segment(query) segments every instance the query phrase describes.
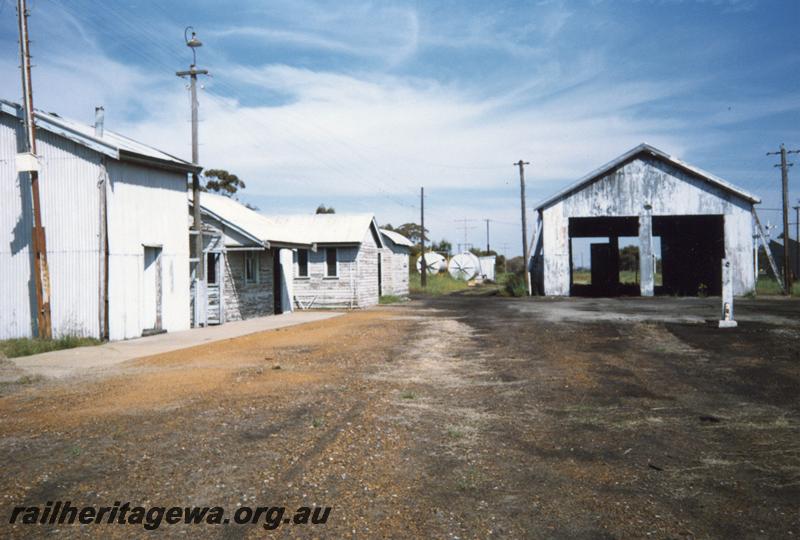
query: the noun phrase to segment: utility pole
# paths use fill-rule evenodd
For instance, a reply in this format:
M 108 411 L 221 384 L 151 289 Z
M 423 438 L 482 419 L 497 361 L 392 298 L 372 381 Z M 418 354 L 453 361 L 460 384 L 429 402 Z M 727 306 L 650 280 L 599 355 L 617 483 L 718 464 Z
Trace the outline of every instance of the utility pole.
M 490 219 L 485 219 L 486 225 L 486 249 L 487 255 L 489 254 L 490 250 Z
M 421 246 L 420 253 L 420 271 L 421 287 L 426 289 L 427 283 L 427 269 L 424 256 L 425 254 L 425 235 L 424 212 L 424 187 L 421 187 L 420 194 L 420 205 L 421 221 L 420 242 Z
M 45 231 L 42 225 L 37 158 L 36 135 L 31 77 L 30 42 L 27 23 L 28 13 L 25 0 L 17 0 L 21 68 L 24 109 L 24 121 L 26 130 L 27 164 L 20 168 L 18 159 L 18 171 L 28 171 L 30 180 L 34 223 L 32 233 L 32 242 L 34 269 L 34 276 L 37 310 L 37 337 L 47 339 L 52 338 L 52 328 L 50 304 L 50 284 Z
M 531 286 L 530 273 L 528 268 L 529 260 L 529 249 L 527 239 L 527 229 L 526 206 L 525 188 L 524 167 L 531 163 L 520 160 L 513 165 L 519 167 L 520 181 L 521 213 L 523 253 L 524 265 L 523 265 L 526 278 L 527 291 L 529 296 L 532 294 Z
M 469 250 L 470 245 L 468 242 L 468 231 L 476 227 L 473 226 L 468 226 L 468 223 L 474 222 L 476 220 L 470 219 L 463 218 L 465 219 L 458 219 L 453 221 L 458 223 L 462 223 L 462 225 L 456 228 L 463 230 L 464 236 L 463 251 L 465 252 Z M 459 253 L 463 250 L 459 249 Z
M 784 258 L 783 265 L 783 272 L 785 288 L 785 293 L 791 296 L 792 286 L 792 278 L 790 269 L 789 252 L 789 243 L 790 239 L 789 235 L 788 214 L 788 168 L 793 165 L 787 161 L 787 154 L 796 153 L 800 153 L 800 150 L 795 150 L 787 151 L 784 144 L 781 144 L 779 152 L 768 152 L 767 155 L 780 155 L 781 159 L 780 165 L 775 165 L 776 167 L 780 166 L 782 177 L 782 201 L 783 223 L 783 254 Z
M 196 34 L 191 26 L 185 29 L 184 36 L 186 44 L 192 50 L 193 60 L 188 71 L 179 71 L 175 74 L 182 78 L 188 76 L 190 80 L 191 106 L 191 126 L 192 162 L 195 166 L 199 166 L 198 133 L 198 105 L 196 84 L 198 75 L 208 75 L 208 70 L 196 68 L 196 48 L 202 46 L 202 42 L 196 38 Z M 193 227 L 196 233 L 195 244 L 198 261 L 196 276 L 199 281 L 203 281 L 205 277 L 203 254 L 203 243 L 201 217 L 199 176 L 196 171 L 192 173 L 193 213 Z M 192 29 L 190 40 L 187 32 Z

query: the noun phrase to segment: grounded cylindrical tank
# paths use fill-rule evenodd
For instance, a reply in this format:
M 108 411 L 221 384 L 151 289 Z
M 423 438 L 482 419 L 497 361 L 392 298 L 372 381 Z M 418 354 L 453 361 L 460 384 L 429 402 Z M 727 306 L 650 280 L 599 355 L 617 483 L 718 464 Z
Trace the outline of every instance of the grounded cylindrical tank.
M 475 278 L 480 272 L 480 262 L 477 256 L 469 252 L 464 252 L 458 254 L 451 258 L 447 268 L 453 278 L 467 281 Z
M 426 270 L 429 275 L 439 273 L 446 265 L 445 258 L 440 254 L 433 252 L 427 252 L 424 256 Z M 422 257 L 418 257 L 416 264 L 417 271 L 420 272 L 421 268 Z

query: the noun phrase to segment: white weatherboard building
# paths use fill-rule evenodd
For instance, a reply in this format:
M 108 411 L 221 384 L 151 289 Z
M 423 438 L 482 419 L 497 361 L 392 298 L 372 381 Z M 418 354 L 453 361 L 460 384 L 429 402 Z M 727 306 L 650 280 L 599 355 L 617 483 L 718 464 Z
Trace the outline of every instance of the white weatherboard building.
M 385 247 L 380 253 L 381 295 L 408 296 L 409 292 L 409 253 L 414 244 L 406 237 L 394 231 L 380 229 Z
M 302 309 L 315 308 L 364 308 L 378 303 L 381 289 L 381 275 L 379 264 L 384 246 L 378 227 L 372 214 L 316 214 L 307 215 L 271 216 L 267 218 L 274 226 L 287 230 L 300 232 L 312 249 L 296 249 L 294 256 L 293 296 L 296 306 Z
M 589 174 L 572 185 L 536 206 L 538 220 L 532 264 L 534 279 L 540 291 L 547 295 L 587 294 L 592 295 L 638 294 L 649 297 L 655 294 L 694 295 L 703 293 L 719 295 L 722 287 L 722 258 L 732 265 L 732 286 L 735 295 L 744 295 L 755 288 L 754 253 L 754 204 L 760 202 L 758 198 L 719 178 L 673 157 L 650 145 L 643 143 Z M 591 282 L 588 286 L 573 283 L 572 241 L 576 238 L 591 238 L 597 241 L 591 245 Z M 619 248 L 626 237 L 639 249 L 638 282 L 633 290 L 620 283 Z M 657 284 L 656 275 L 662 274 L 662 282 Z
M 186 226 L 187 204 L 186 194 L 187 174 L 195 169 L 192 164 L 102 128 L 102 123 L 89 127 L 52 114 L 35 112 L 40 170 L 40 198 L 50 276 L 50 296 L 53 336 L 76 335 L 121 339 L 134 338 L 149 332 L 189 329 L 189 234 Z M 23 109 L 11 102 L 0 99 L 0 261 L 0 338 L 27 337 L 36 334 L 36 309 L 31 242 L 33 222 L 29 174 L 16 172 L 15 157 L 24 147 Z
M 304 231 L 280 224 L 228 197 L 203 192 L 200 197 L 201 213 L 203 224 L 208 233 L 204 234 L 204 260 L 207 291 L 207 324 L 221 324 L 225 322 L 292 311 L 293 263 L 293 249 L 311 249 L 311 245 L 305 241 Z

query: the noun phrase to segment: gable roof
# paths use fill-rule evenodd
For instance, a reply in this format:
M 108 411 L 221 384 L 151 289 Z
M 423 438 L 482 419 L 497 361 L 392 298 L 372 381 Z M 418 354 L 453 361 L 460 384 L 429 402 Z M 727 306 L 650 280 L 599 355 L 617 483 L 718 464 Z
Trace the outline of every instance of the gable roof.
M 312 244 L 305 230 L 292 228 L 286 224 L 276 223 L 268 217 L 248 208 L 234 199 L 219 195 L 205 192 L 200 195 L 200 204 L 202 212 L 208 215 L 257 244 L 265 246 L 308 247 Z M 191 191 L 189 197 L 189 204 L 192 205 Z
M 391 241 L 396 245 L 410 247 L 414 247 L 414 243 L 406 237 L 399 233 L 385 229 L 380 229 L 380 233 Z
M 380 233 L 373 214 L 298 214 L 294 215 L 283 215 L 265 217 L 274 225 L 300 231 L 311 243 L 320 244 L 347 244 L 352 245 L 361 244 L 368 230 L 372 228 L 379 247 L 383 247 Z
M 641 144 L 586 175 L 571 185 L 536 205 L 534 209 L 539 210 L 550 206 L 556 202 L 598 180 L 640 155 L 645 154 L 670 164 L 683 171 L 708 182 L 753 204 L 761 202 L 759 198 L 708 172 L 688 164 L 647 143 Z
M 102 137 L 96 136 L 94 127 L 61 117 L 56 114 L 35 110 L 34 113 L 36 129 L 42 129 L 65 138 L 116 160 L 134 162 L 180 172 L 199 172 L 202 168 L 150 146 L 104 128 Z M 23 117 L 22 107 L 18 104 L 4 99 L 0 99 L 0 114 L 4 113 L 19 118 Z

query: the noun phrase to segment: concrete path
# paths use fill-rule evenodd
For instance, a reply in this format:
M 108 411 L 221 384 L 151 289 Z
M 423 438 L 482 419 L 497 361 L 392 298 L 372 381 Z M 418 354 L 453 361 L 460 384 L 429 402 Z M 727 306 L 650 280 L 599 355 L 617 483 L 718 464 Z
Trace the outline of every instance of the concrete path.
M 117 341 L 93 347 L 84 347 L 50 352 L 24 357 L 9 359 L 26 374 L 60 378 L 73 375 L 82 370 L 108 367 L 128 360 L 187 348 L 206 343 L 238 337 L 259 332 L 292 326 L 331 318 L 343 314 L 339 312 L 317 312 L 299 311 L 281 315 L 263 317 L 227 323 L 223 325 L 188 330 L 123 341 Z

